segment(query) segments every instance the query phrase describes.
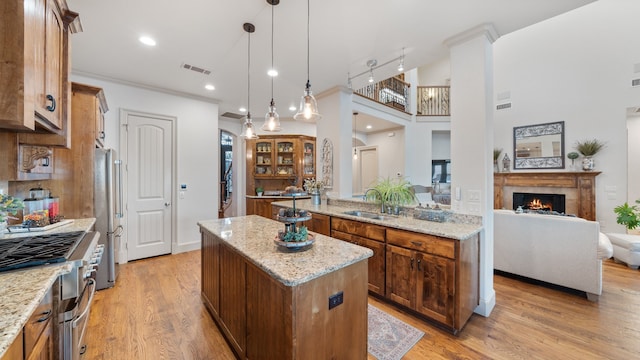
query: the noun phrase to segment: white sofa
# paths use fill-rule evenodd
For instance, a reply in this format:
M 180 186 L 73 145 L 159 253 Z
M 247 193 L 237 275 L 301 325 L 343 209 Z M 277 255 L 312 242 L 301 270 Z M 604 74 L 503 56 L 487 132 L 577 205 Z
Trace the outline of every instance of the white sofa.
M 596 302 L 602 292 L 602 259 L 611 257 L 613 250 L 607 237 L 599 232 L 599 223 L 575 217 L 533 214 L 518 214 L 510 210 L 494 210 L 494 269 L 586 292 L 588 299 Z

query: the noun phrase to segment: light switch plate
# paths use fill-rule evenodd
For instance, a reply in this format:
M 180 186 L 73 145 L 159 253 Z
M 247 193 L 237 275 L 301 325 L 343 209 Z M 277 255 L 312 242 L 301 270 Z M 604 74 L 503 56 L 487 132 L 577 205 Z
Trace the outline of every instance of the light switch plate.
M 479 202 L 480 200 L 480 190 L 468 190 L 468 200 L 471 201 L 475 201 Z

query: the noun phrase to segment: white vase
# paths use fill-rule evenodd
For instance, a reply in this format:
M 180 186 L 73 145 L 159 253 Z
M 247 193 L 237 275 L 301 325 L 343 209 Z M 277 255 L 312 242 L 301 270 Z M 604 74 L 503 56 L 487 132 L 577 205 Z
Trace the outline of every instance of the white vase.
M 592 156 L 585 156 L 582 161 L 582 167 L 584 171 L 592 171 L 595 167 L 594 158 L 593 160 Z
M 0 216 L 0 235 L 5 234 L 3 233 L 7 232 L 7 225 L 8 227 L 7 218 L 8 214 L 6 213 L 1 213 Z

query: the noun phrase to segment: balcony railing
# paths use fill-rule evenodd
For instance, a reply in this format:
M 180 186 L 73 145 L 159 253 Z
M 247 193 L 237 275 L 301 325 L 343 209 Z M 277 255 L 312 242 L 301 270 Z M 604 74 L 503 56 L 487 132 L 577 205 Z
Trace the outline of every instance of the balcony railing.
M 360 89 L 354 91 L 354 93 L 398 110 L 409 113 L 409 92 L 410 84 L 407 83 L 397 78 L 393 77 L 374 84 L 368 85 Z
M 450 86 L 417 86 L 417 116 L 450 116 L 450 105 L 449 107 L 450 99 Z

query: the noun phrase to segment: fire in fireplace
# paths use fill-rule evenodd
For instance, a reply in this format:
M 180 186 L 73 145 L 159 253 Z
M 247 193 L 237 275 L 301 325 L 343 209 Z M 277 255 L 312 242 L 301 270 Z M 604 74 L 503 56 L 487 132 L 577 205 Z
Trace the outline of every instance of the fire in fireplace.
M 521 193 L 513 192 L 513 206 L 514 210 L 520 206 L 526 210 L 534 210 L 553 211 L 561 213 L 565 212 L 565 194 L 549 194 L 527 193 Z

